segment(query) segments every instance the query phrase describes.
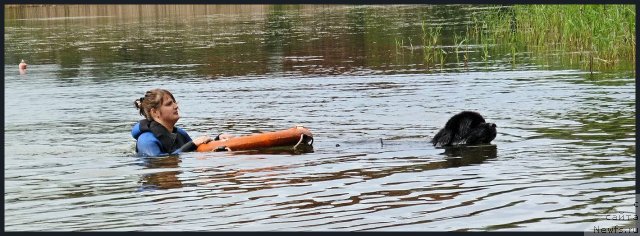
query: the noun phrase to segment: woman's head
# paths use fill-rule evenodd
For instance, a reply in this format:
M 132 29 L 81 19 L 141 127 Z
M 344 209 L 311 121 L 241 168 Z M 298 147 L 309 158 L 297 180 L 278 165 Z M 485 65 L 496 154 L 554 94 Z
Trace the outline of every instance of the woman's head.
M 154 120 L 161 123 L 166 122 L 170 123 L 175 124 L 179 118 L 178 110 L 178 106 L 173 95 L 168 91 L 164 89 L 153 89 L 146 92 L 144 97 L 141 98 L 134 101 L 135 107 L 140 110 L 140 115 L 144 116 L 148 121 Z

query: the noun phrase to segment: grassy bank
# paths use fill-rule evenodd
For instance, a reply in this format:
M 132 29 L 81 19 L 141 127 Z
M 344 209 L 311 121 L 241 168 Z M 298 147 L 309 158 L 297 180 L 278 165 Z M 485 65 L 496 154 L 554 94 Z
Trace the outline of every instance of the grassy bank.
M 473 37 L 482 44 L 494 44 L 506 46 L 514 53 L 524 45 L 524 50 L 534 53 L 556 53 L 568 55 L 572 64 L 580 64 L 583 68 L 591 70 L 603 70 L 623 66 L 635 66 L 635 5 L 516 5 L 515 6 L 492 11 L 485 12 L 474 17 Z
M 635 5 L 520 5 L 487 7 L 470 13 L 468 24 L 446 28 L 446 26 L 428 23 L 422 19 L 419 39 L 395 37 L 395 50 L 397 55 L 404 56 L 406 52 L 415 53 L 420 52 L 426 70 L 460 67 L 466 68 L 468 64 L 494 66 L 507 62 L 515 66 L 533 63 L 539 65 L 544 65 L 555 68 L 577 68 L 589 71 L 635 71 L 636 40 L 635 33 Z M 415 44 L 422 46 L 422 50 L 413 50 Z

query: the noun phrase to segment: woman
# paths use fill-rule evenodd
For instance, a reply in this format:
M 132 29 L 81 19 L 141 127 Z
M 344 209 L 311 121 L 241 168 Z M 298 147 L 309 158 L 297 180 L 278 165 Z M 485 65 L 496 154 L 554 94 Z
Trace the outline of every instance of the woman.
M 180 128 L 174 126 L 179 119 L 178 106 L 174 97 L 169 91 L 162 89 L 154 89 L 146 92 L 145 96 L 135 101 L 135 105 L 145 119 L 139 121 L 132 129 L 131 133 L 134 138 L 137 139 L 136 148 L 137 153 L 142 156 L 157 156 L 178 154 L 182 152 L 195 151 L 200 144 L 207 143 L 212 140 L 209 136 L 202 136 L 192 140 L 188 134 Z M 221 135 L 218 135 L 215 140 L 219 139 Z

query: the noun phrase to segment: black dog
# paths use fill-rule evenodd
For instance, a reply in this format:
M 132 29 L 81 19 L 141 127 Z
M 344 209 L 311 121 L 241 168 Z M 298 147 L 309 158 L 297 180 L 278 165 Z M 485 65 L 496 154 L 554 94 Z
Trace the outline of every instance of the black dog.
M 464 111 L 455 115 L 449 119 L 444 128 L 437 133 L 431 141 L 432 144 L 437 147 L 465 144 L 473 145 L 478 144 L 489 144 L 496 136 L 496 125 L 493 123 L 486 123 L 483 117 L 479 113 L 470 111 Z

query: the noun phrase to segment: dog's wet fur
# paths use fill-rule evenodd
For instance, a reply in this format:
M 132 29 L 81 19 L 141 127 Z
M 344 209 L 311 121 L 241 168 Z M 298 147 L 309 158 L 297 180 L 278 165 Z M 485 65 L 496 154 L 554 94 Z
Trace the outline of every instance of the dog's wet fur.
M 439 147 L 459 145 L 467 145 L 488 144 L 495 139 L 497 133 L 496 130 L 496 125 L 493 123 L 486 123 L 485 119 L 479 113 L 471 111 L 464 111 L 455 115 L 449 119 L 444 128 L 441 129 L 433 138 L 431 142 L 434 146 Z

